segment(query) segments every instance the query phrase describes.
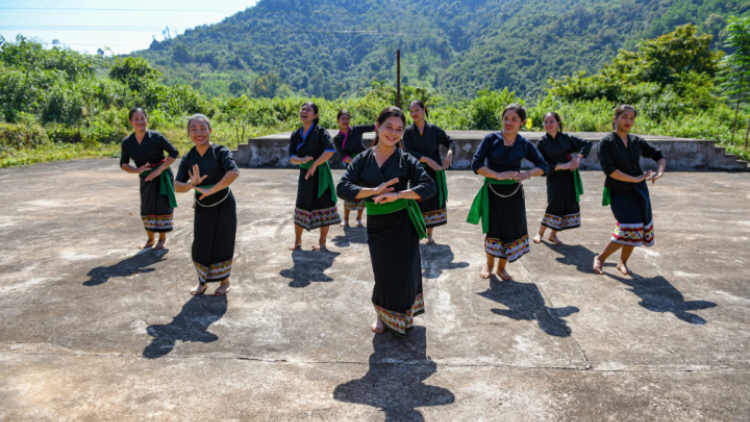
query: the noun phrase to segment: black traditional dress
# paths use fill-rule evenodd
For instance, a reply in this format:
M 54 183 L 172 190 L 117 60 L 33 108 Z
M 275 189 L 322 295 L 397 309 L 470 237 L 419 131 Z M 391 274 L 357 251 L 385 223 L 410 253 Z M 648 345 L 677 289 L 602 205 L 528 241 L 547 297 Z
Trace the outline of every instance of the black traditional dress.
M 469 214 L 468 222 L 478 224 L 481 218 L 483 231 L 486 235 L 484 245 L 488 254 L 513 262 L 529 251 L 529 243 L 523 185 L 513 180 L 497 180 L 485 178 L 483 185 L 476 197 Z M 524 158 L 547 173 L 549 167 L 533 143 L 518 134 L 513 146 L 505 146 L 501 131 L 486 136 L 481 142 L 473 158 L 472 169 L 475 173 L 485 165 L 495 172 L 521 171 L 521 165 Z
M 377 205 L 372 198 L 366 198 L 368 242 L 375 280 L 372 301 L 379 317 L 394 334 L 403 335 L 413 327 L 413 317 L 424 312 L 421 259 L 419 245 L 421 238 L 426 236 L 421 213 L 414 200 L 401 199 L 392 203 Z M 423 199 L 428 199 L 436 193 L 436 186 L 415 158 L 398 148 L 379 168 L 372 149 L 365 151 L 354 159 L 336 188 L 340 196 L 354 202 L 361 188 L 374 188 L 387 181 L 398 178 L 399 182 L 393 186 L 395 192 L 407 190 L 409 185 Z
M 414 123 L 403 132 L 403 141 L 405 151 L 419 160 L 424 156 L 434 160 L 437 164 L 442 166 L 443 162 L 440 152 L 440 145 L 444 146 L 455 153 L 455 142 L 438 126 L 425 122 L 422 134 Z M 444 170 L 435 171 L 425 163 L 421 163 L 427 173 L 436 183 L 438 191 L 437 195 L 429 199 L 418 201 L 421 210 L 425 221 L 425 225 L 429 228 L 447 224 L 447 208 L 448 190 Z
M 219 282 L 229 278 L 232 267 L 237 224 L 236 202 L 229 187 L 200 200 L 201 192 L 195 191 L 194 239 L 192 247 L 192 257 L 201 285 L 210 282 Z M 192 171 L 194 165 L 198 165 L 201 176 L 207 176 L 200 187 L 209 188 L 219 183 L 228 171 L 239 171 L 230 149 L 212 143 L 202 157 L 194 147 L 181 159 L 176 180 L 186 184 L 191 180 L 188 171 Z
M 152 171 L 146 171 L 140 174 L 141 217 L 146 230 L 152 232 L 170 232 L 173 228 L 173 214 L 176 203 L 174 192 L 174 176 L 171 168 L 167 168 L 160 176 L 146 183 L 145 178 Z M 151 169 L 159 167 L 165 160 L 165 153 L 172 158 L 178 158 L 178 151 L 163 135 L 158 132 L 148 130 L 139 145 L 134 133 L 125 138 L 122 143 L 122 149 L 120 165 L 129 164 L 130 160 L 134 161 L 136 168 L 148 164 Z
M 549 165 L 549 170 L 547 174 L 547 187 L 548 205 L 541 224 L 554 230 L 559 231 L 580 227 L 581 223 L 579 196 L 583 191 L 581 179 L 577 169 L 573 171 L 567 170 L 556 170 L 556 166 L 571 161 L 573 152 L 583 156 L 588 156 L 593 145 L 592 142 L 578 137 L 558 132 L 553 139 L 547 133 L 539 140 L 536 146 L 542 156 Z
M 348 158 L 352 159 L 367 149 L 364 145 L 363 138 L 364 133 L 375 131 L 375 125 L 358 125 L 350 127 L 348 133 L 344 134 L 340 132 L 333 138 L 335 148 L 344 161 Z M 365 208 L 364 200 L 353 202 L 345 201 L 345 208 L 348 210 L 359 210 Z
M 293 133 L 290 139 L 289 155 L 301 158 L 309 156 L 314 160 L 300 166 L 294 222 L 309 231 L 320 227 L 333 225 L 341 222 L 336 203 L 335 188 L 328 163 L 324 163 L 317 168 L 314 175 L 305 181 L 305 176 L 312 163 L 318 159 L 324 152 L 335 152 L 333 141 L 328 132 L 317 124 L 313 124 L 305 134 L 302 127 Z
M 651 144 L 638 136 L 628 134 L 627 148 L 617 133 L 613 132 L 601 139 L 597 147 L 598 157 L 603 171 L 606 175 L 604 191 L 603 206 L 611 205 L 611 209 L 617 222 L 611 240 L 620 244 L 632 246 L 651 246 L 655 244 L 652 210 L 649 192 L 646 181 L 635 183 L 625 182 L 609 177 L 616 169 L 630 176 L 640 176 L 644 174 L 640 164 L 640 157 L 650 158 L 655 161 L 665 158 L 663 153 Z

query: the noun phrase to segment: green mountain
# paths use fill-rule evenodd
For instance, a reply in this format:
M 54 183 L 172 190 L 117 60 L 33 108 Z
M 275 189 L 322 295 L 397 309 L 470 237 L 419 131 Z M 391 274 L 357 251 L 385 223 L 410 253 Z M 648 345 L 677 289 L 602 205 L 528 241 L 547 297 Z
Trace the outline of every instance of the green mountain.
M 298 0 L 261 0 L 253 7 L 229 17 L 217 24 L 196 27 L 173 39 L 153 42 L 149 49 L 133 53 L 148 60 L 163 73 L 166 84 L 189 84 L 210 96 L 243 94 L 256 97 L 286 96 L 294 93 L 329 98 L 352 95 L 376 81 L 394 82 L 396 50 L 402 51 L 402 82 L 409 85 L 435 88 L 442 95 L 452 99 L 468 98 L 484 88 L 499 89 L 507 87 L 529 99 L 542 94 L 549 78 L 558 78 L 581 71 L 593 73 L 613 58 L 619 49 L 633 49 L 639 40 L 672 31 L 680 24 L 694 22 L 705 33 L 716 34 L 721 41 L 726 16 L 750 15 L 750 3 L 745 0 L 557 0 L 553 2 L 537 0 L 320 0 L 313 2 Z

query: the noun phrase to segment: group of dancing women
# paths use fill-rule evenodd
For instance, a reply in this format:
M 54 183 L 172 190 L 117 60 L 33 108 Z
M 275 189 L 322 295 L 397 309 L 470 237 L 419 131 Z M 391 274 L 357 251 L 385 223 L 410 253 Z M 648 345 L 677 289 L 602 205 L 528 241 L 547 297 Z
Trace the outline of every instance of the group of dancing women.
M 356 211 L 355 225 L 361 228 L 363 212 L 367 212 L 366 232 L 375 281 L 372 300 L 377 318 L 370 328 L 375 333 L 389 331 L 400 337 L 413 328 L 413 318 L 425 311 L 419 242 L 435 243 L 432 230 L 447 223 L 448 188 L 445 171 L 453 165 L 455 143 L 444 130 L 428 122 L 429 112 L 423 101 L 413 101 L 408 109 L 413 123 L 406 128 L 406 115 L 396 106 L 382 110 L 373 125 L 351 126 L 352 114 L 342 109 L 336 117 L 340 132 L 333 138 L 319 123 L 319 109 L 314 103 L 305 103 L 300 110 L 301 127 L 290 136 L 289 161 L 300 167 L 294 216 L 295 240 L 289 249 L 302 248 L 302 232 L 319 229 L 320 235 L 312 250 L 324 250 L 330 225 L 348 226 L 351 211 Z M 544 116 L 545 133 L 536 146 L 518 132 L 527 122 L 526 108 L 514 103 L 502 110 L 502 130 L 485 136 L 475 152 L 470 168 L 484 179 L 468 214 L 467 222 L 482 225 L 486 262 L 479 276 L 488 280 L 494 271 L 504 281 L 514 278 L 505 267 L 530 252 L 523 182 L 546 174 L 548 204 L 533 242 L 540 243 L 549 228 L 549 242 L 562 243 L 557 233 L 581 226 L 580 197 L 584 190 L 578 168 L 591 151 L 592 142 L 564 133 L 561 117 L 553 111 Z M 205 294 L 208 282 L 220 283 L 212 295 L 223 296 L 231 289 L 229 280 L 232 267 L 237 226 L 236 204 L 230 186 L 240 175 L 230 149 L 210 142 L 211 126 L 209 119 L 199 113 L 188 119 L 187 132 L 195 146 L 181 158 L 176 178 L 169 167 L 180 153 L 163 135 L 148 129 L 146 112 L 134 107 L 128 116 L 134 132 L 122 142 L 121 169 L 140 176 L 141 216 L 148 238 L 141 248 L 163 249 L 174 224 L 175 193 L 194 191 L 194 236 L 191 256 L 198 275 L 198 284 L 192 291 L 193 296 Z M 630 133 L 638 112 L 630 105 L 620 105 L 613 114 L 613 131 L 600 140 L 596 152 L 605 177 L 602 206 L 610 206 L 618 225 L 602 252 L 594 258 L 593 271 L 601 276 L 605 260 L 621 249 L 617 270 L 629 276 L 628 260 L 635 247 L 654 245 L 653 215 L 647 182 L 662 178 L 667 162 L 661 151 L 643 139 Z M 328 161 L 338 152 L 346 166 L 344 177 L 335 185 Z M 640 164 L 641 156 L 656 161 L 658 170 L 644 172 Z M 364 146 L 363 133 L 376 132 L 370 148 Z M 338 196 L 346 201 L 343 221 L 337 209 Z M 527 159 L 534 167 L 522 171 L 522 160 Z M 447 149 L 447 155 L 441 156 L 440 145 Z

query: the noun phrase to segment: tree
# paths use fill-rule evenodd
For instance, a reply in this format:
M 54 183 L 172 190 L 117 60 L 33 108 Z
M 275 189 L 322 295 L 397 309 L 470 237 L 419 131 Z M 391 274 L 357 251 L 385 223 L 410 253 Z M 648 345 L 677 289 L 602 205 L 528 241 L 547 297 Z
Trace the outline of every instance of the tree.
M 252 87 L 253 93 L 256 97 L 262 97 L 271 98 L 275 96 L 277 89 L 281 86 L 282 82 L 280 77 L 274 73 L 270 73 L 263 76 L 258 77 L 254 82 Z
M 726 46 L 735 49 L 734 53 L 726 57 L 725 63 L 727 64 L 730 74 L 730 86 L 734 85 L 737 98 L 734 121 L 732 127 L 732 137 L 730 143 L 733 143 L 734 136 L 736 129 L 740 105 L 745 97 L 745 88 L 746 82 L 750 77 L 750 17 L 744 18 L 737 18 L 731 17 L 727 29 L 729 34 L 727 39 Z M 750 121 L 747 130 L 745 141 L 745 150 L 748 146 L 748 134 L 750 134 Z
M 149 81 L 153 81 L 157 79 L 159 75 L 158 71 L 152 68 L 147 60 L 142 58 L 127 57 L 122 61 L 115 55 L 115 62 L 110 69 L 109 77 L 127 84 L 133 90 L 140 90 L 146 86 Z
M 187 63 L 192 61 L 192 57 L 185 44 L 181 44 L 174 45 L 172 59 L 180 63 Z

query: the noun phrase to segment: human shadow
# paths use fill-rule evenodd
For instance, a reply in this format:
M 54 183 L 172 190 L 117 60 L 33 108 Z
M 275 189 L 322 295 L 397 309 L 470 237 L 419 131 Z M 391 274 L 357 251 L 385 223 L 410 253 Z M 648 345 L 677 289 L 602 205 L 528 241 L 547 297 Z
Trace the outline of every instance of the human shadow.
M 294 264 L 293 268 L 280 271 L 280 276 L 293 280 L 289 283 L 289 287 L 302 288 L 306 287 L 313 282 L 329 282 L 334 280 L 323 273 L 333 265 L 334 261 L 341 253 L 324 250 L 320 251 L 304 250 L 298 248 L 292 252 L 292 256 Z
M 168 325 L 152 325 L 147 328 L 147 333 L 154 338 L 151 343 L 143 351 L 143 357 L 150 359 L 160 358 L 170 353 L 174 348 L 178 340 L 184 342 L 198 342 L 209 343 L 218 340 L 218 336 L 208 331 L 209 326 L 220 319 L 227 312 L 227 301 L 226 296 L 215 297 L 193 296 L 183 307 L 180 313 Z
M 478 295 L 500 303 L 509 309 L 492 309 L 493 313 L 516 320 L 527 321 L 536 321 L 541 329 L 550 336 L 563 337 L 570 336 L 571 331 L 566 322 L 563 318 L 567 317 L 579 311 L 578 307 L 551 308 L 545 305 L 545 301 L 536 284 L 530 283 L 521 283 L 513 280 L 505 281 L 500 281 L 493 275 L 490 281 L 490 289 Z
M 423 277 L 429 279 L 438 279 L 444 270 L 451 270 L 461 268 L 468 268 L 469 262 L 460 262 L 454 263 L 455 256 L 450 246 L 442 244 L 434 244 L 428 245 L 424 244 L 420 244 L 420 253 L 422 261 L 423 273 Z
M 545 242 L 541 242 L 550 249 L 562 255 L 561 257 L 556 258 L 556 262 L 566 265 L 575 265 L 577 271 L 585 273 L 594 274 L 593 267 L 593 260 L 598 254 L 583 246 L 579 245 L 557 244 Z M 609 264 L 605 263 L 605 267 Z
M 139 273 L 144 273 L 153 272 L 155 268 L 147 268 L 152 265 L 165 260 L 164 257 L 167 253 L 168 249 L 157 250 L 147 249 L 139 252 L 135 255 L 113 265 L 105 267 L 98 267 L 91 269 L 87 275 L 90 279 L 84 282 L 83 285 L 88 287 L 97 286 L 106 283 L 111 277 L 127 277 Z
M 701 300 L 695 301 L 685 301 L 683 294 L 666 280 L 663 276 L 659 276 L 651 278 L 643 278 L 634 273 L 631 278 L 627 278 L 607 273 L 606 275 L 630 287 L 629 290 L 636 294 L 642 299 L 639 305 L 650 311 L 662 313 L 668 312 L 674 314 L 678 319 L 692 324 L 701 325 L 706 324 L 706 320 L 699 316 L 688 312 L 711 308 L 717 306 L 715 303 Z
M 369 359 L 369 369 L 363 378 L 351 381 L 337 386 L 333 393 L 334 399 L 342 402 L 366 405 L 379 408 L 384 412 L 386 421 L 424 421 L 424 417 L 416 408 L 420 407 L 449 405 L 455 401 L 453 393 L 447 389 L 424 384 L 425 380 L 437 372 L 437 364 L 426 356 L 426 329 L 417 325 L 405 338 L 398 338 L 392 335 L 380 334 L 373 337 L 373 353 Z
M 337 247 L 348 247 L 352 244 L 366 244 L 368 239 L 367 236 L 367 230 L 364 226 L 359 228 L 355 227 L 346 226 L 344 229 L 344 235 L 340 235 L 335 237 L 331 239 Z

